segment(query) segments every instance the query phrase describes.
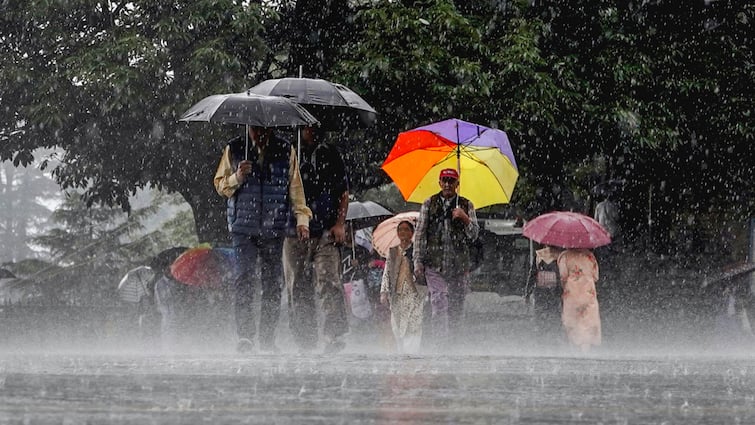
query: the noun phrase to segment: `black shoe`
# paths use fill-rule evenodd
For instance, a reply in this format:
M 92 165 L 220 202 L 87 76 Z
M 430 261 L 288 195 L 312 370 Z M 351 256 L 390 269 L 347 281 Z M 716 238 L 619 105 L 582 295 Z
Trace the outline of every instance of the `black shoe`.
M 236 352 L 239 354 L 246 354 L 244 355 L 252 354 L 254 350 L 254 346 L 251 340 L 246 338 L 242 338 L 238 340 L 236 347 Z
M 326 343 L 326 344 L 323 351 L 323 354 L 334 354 L 340 352 L 344 349 L 346 345 L 343 341 L 337 339 Z

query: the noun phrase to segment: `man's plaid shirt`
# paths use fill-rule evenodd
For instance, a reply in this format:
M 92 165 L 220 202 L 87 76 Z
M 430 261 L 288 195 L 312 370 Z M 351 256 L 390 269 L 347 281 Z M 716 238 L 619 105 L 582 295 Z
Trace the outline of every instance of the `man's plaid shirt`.
M 421 264 L 423 264 L 423 258 L 427 251 L 427 243 L 426 234 L 430 204 L 432 196 L 423 202 L 416 225 L 414 239 L 414 261 L 415 269 Z M 448 270 L 449 264 L 453 264 L 452 259 L 456 254 L 452 246 L 450 234 L 450 224 L 451 218 L 444 220 L 442 239 L 443 241 L 443 256 L 441 269 L 438 272 L 444 272 Z M 464 228 L 464 232 L 469 241 L 474 241 L 478 236 L 480 230 L 473 203 L 469 200 L 469 210 L 467 213 L 470 219 L 470 223 Z M 457 195 L 449 199 L 443 199 L 445 208 L 455 208 Z

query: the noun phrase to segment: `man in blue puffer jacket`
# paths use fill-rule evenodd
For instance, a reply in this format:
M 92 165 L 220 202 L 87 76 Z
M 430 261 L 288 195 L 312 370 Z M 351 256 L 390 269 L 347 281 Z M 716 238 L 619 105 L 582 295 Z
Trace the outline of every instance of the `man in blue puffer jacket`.
M 237 278 L 234 285 L 234 301 L 236 325 L 238 338 L 237 351 L 247 353 L 253 350 L 253 340 L 256 333 L 254 314 L 252 307 L 257 260 L 260 266 L 260 280 L 262 289 L 259 325 L 259 348 L 265 352 L 278 352 L 275 342 L 275 332 L 280 312 L 282 269 L 281 257 L 283 243 L 290 215 L 295 214 L 297 236 L 304 240 L 309 238 L 309 220 L 312 214 L 306 203 L 295 150 L 287 140 L 275 136 L 270 128 L 249 127 L 248 144 L 242 137 L 232 139 L 225 149 L 214 179 L 216 190 L 227 199 L 227 220 L 232 244 L 238 257 Z

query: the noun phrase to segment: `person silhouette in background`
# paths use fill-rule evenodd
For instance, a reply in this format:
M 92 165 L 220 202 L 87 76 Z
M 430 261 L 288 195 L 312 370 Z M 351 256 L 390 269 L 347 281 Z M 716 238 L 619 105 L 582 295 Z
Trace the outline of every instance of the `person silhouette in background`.
M 528 277 L 525 299 L 529 302 L 529 298 L 533 295 L 534 326 L 537 339 L 544 345 L 552 345 L 561 338 L 562 290 L 557 259 L 563 249 L 558 247 L 546 245 L 537 251 Z
M 396 344 L 396 348 L 399 353 L 415 354 L 419 352 L 422 333 L 423 307 L 427 294 L 426 286 L 418 285 L 415 279 L 413 271 L 413 245 L 414 225 L 408 221 L 401 221 L 398 225 L 396 231 L 400 242 L 398 246 L 390 248 L 386 262 L 381 284 L 380 301 L 384 305 L 389 304 L 391 313 L 391 325 Z

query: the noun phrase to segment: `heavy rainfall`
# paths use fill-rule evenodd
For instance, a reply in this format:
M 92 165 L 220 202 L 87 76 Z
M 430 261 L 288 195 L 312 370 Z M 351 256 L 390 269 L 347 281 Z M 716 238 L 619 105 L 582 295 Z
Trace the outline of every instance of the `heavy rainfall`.
M 753 4 L 731 0 L 588 2 L 479 0 L 189 1 L 138 1 L 0 2 L 0 424 L 362 423 L 367 424 L 591 423 L 726 424 L 755 422 L 755 185 Z

